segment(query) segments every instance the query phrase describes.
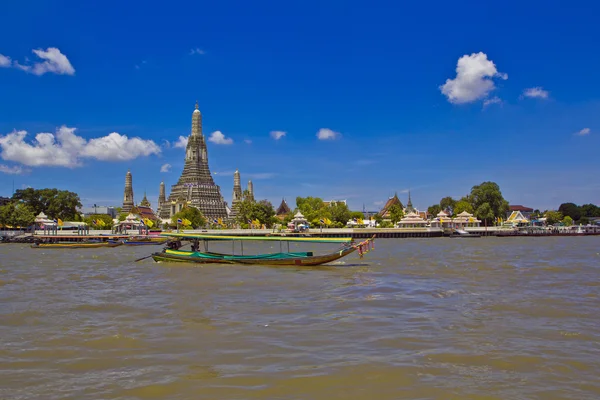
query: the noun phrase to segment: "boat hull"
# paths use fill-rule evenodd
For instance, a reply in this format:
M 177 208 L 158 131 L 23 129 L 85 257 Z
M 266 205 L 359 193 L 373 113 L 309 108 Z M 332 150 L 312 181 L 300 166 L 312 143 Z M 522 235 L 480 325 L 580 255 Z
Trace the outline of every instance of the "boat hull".
M 35 244 L 31 245 L 31 248 L 55 249 L 74 248 L 90 248 L 113 247 L 118 247 L 123 243 L 117 242 L 113 243 L 107 242 L 102 242 L 100 243 L 43 243 Z

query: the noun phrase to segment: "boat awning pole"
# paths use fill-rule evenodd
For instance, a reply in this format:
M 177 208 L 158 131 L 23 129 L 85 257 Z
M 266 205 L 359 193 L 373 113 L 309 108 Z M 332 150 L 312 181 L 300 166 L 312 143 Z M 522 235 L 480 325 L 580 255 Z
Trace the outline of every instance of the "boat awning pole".
M 243 257 L 244 252 L 243 254 L 243 242 L 239 242 L 241 243 L 241 254 Z

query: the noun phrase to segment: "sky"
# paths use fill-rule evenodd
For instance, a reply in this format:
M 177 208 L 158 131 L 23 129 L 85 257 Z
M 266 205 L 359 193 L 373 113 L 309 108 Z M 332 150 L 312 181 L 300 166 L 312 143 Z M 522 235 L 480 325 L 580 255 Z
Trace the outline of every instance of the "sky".
M 276 208 L 284 197 L 293 208 L 297 195 L 346 200 L 351 209 L 377 211 L 394 192 L 406 203 L 409 189 L 415 207 L 425 209 L 447 195 L 457 198 L 468 194 L 473 186 L 489 180 L 498 183 L 507 201 L 539 209 L 556 209 L 563 202 L 599 204 L 600 86 L 600 31 L 596 28 L 600 4 L 589 2 L 528 1 L 497 4 L 465 1 L 391 2 L 328 1 L 280 2 L 131 1 L 127 2 L 33 1 L 0 3 L 0 36 L 0 196 L 11 196 L 13 189 L 54 187 L 79 193 L 83 205 L 122 205 L 126 171 L 132 171 L 135 201 L 140 202 L 145 192 L 155 207 L 161 180 L 168 189 L 178 181 L 185 160 L 181 144 L 190 133 L 192 111 L 197 100 L 203 117 L 203 131 L 208 141 L 209 166 L 224 198 L 231 203 L 234 170 L 239 169 L 243 185 L 252 178 L 256 198 L 270 200 Z

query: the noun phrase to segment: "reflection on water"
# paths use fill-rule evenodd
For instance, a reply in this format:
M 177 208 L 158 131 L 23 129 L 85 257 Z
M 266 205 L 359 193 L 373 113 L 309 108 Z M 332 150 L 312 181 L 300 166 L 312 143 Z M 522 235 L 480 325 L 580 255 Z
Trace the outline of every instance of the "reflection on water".
M 405 398 L 476 399 L 600 399 L 600 325 L 598 321 L 600 274 L 599 240 L 595 237 L 551 238 L 412 239 L 378 240 L 374 251 L 361 260 L 354 254 L 332 266 L 309 269 L 245 266 L 158 264 L 149 260 L 132 262 L 152 251 L 145 247 L 72 250 L 35 250 L 19 245 L 0 245 L 0 399 L 190 399 L 207 398 L 230 399 L 392 399 Z

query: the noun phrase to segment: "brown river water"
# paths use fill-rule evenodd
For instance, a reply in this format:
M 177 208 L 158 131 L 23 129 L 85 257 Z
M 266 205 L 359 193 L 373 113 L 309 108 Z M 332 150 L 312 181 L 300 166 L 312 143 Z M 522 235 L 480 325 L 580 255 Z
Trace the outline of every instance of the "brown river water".
M 316 268 L 167 264 L 135 260 L 161 248 L 153 246 L 71 250 L 31 249 L 25 245 L 0 244 L 0 399 L 489 399 L 600 399 L 600 237 L 490 238 L 471 239 L 381 239 L 362 260 L 354 253 L 333 266 Z

